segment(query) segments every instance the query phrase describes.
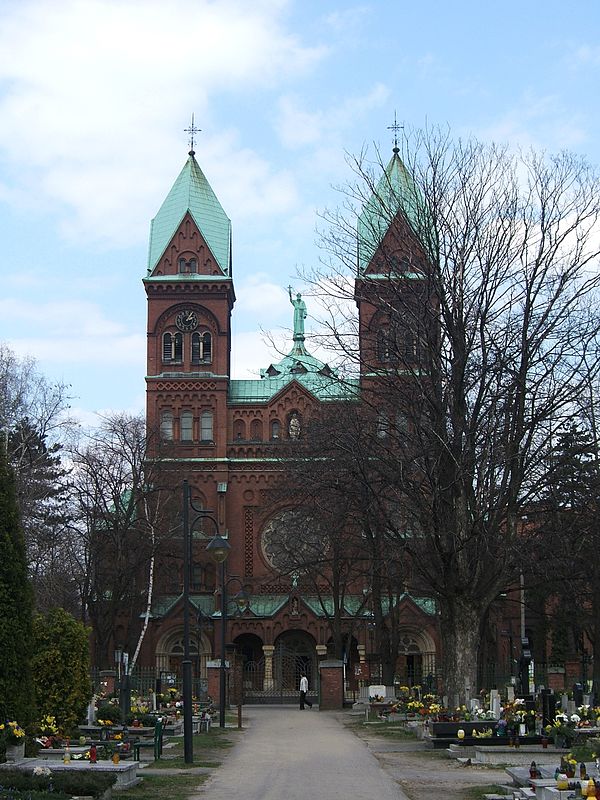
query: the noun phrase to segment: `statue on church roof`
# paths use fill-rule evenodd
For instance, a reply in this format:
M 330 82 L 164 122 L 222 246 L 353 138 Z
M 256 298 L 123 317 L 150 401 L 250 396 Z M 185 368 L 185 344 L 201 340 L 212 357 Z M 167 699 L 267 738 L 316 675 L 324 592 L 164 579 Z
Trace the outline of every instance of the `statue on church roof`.
M 292 287 L 288 286 L 289 295 L 290 301 L 294 308 L 294 316 L 293 327 L 294 331 L 293 336 L 294 340 L 300 339 L 304 340 L 304 321 L 307 316 L 307 311 L 305 302 L 303 300 L 300 292 L 296 293 L 296 297 L 294 300 L 292 293 Z

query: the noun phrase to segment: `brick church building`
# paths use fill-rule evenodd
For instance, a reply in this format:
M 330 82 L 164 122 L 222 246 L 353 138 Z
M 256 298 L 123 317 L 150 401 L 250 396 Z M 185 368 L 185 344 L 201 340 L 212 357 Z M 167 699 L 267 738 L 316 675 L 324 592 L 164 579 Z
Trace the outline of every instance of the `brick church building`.
M 226 631 L 227 645 L 242 665 L 246 699 L 297 692 L 299 672 L 306 671 L 312 688 L 317 680 L 319 660 L 331 654 L 332 633 L 326 604 L 306 591 L 294 575 L 282 574 L 285 537 L 306 535 L 293 511 L 270 506 L 267 494 L 278 478 L 278 449 L 303 435 L 305 422 L 323 404 L 350 402 L 368 388 L 368 376 L 342 381 L 332 368 L 310 354 L 305 337 L 306 305 L 300 295 L 289 294 L 293 333 L 286 356 L 262 369 L 260 378 L 239 380 L 231 377 L 231 319 L 235 302 L 231 223 L 191 150 L 188 159 L 151 224 L 148 269 L 144 282 L 147 298 L 147 430 L 160 432 L 176 487 L 188 480 L 194 505 L 214 512 L 215 526 L 231 545 L 227 568 L 230 596 L 243 587 L 250 600 L 243 614 L 231 614 Z M 179 675 L 183 653 L 183 610 L 181 562 L 158 565 L 152 612 L 139 663 L 170 679 Z M 220 604 L 218 571 L 205 550 L 213 531 L 204 526 L 205 533 L 192 536 L 190 599 L 192 610 L 191 651 L 195 680 L 206 680 L 206 663 L 220 656 Z M 435 603 L 429 598 L 406 593 L 399 599 L 402 633 L 397 675 L 402 683 L 420 683 L 424 676 L 435 674 L 439 644 Z M 364 597 L 369 588 L 357 587 L 356 596 L 346 596 L 344 609 L 353 631 L 344 654 L 347 687 L 353 688 L 370 666 L 372 681 L 377 682 L 378 672 L 369 606 Z M 372 347 L 376 309 L 357 291 L 360 347 Z M 378 242 L 361 241 L 356 275 L 375 274 Z M 401 193 L 407 177 L 396 149 L 382 179 Z

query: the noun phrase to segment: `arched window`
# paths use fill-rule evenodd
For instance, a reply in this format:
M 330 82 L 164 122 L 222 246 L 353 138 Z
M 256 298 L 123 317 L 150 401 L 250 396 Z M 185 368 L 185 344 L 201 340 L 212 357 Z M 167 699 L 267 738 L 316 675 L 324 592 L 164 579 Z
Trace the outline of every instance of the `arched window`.
M 390 331 L 388 327 L 379 328 L 377 335 L 377 356 L 379 361 L 386 362 L 391 360 L 391 352 Z
M 203 587 L 202 588 L 203 566 L 199 563 L 195 563 L 192 565 L 190 587 L 194 591 L 200 591 Z
M 280 439 L 281 435 L 281 428 L 279 420 L 272 420 L 270 427 L 270 437 L 272 440 L 276 440 Z
M 240 441 L 246 439 L 246 429 L 245 422 L 240 419 L 236 419 L 233 424 L 233 435 L 234 441 Z
M 256 441 L 262 441 L 263 437 L 263 430 L 262 421 L 258 419 L 255 419 L 251 421 L 250 434 L 251 440 Z
M 200 438 L 202 442 L 213 442 L 213 415 L 212 411 L 203 411 L 200 418 Z
M 178 272 L 181 274 L 186 274 L 197 273 L 197 258 L 190 258 L 188 261 L 184 256 L 180 256 L 178 260 Z
M 180 441 L 193 441 L 193 412 L 188 410 L 181 412 L 180 421 Z
M 212 338 L 210 332 L 204 332 L 202 335 L 202 356 L 204 363 L 210 363 L 212 360 Z
M 163 362 L 169 363 L 176 362 L 181 362 L 183 357 L 183 336 L 180 332 L 173 334 L 168 332 L 163 335 Z
M 173 441 L 173 413 L 170 411 L 162 411 L 160 418 L 160 431 L 162 439 L 168 441 Z
M 191 352 L 192 362 L 193 364 L 210 363 L 212 359 L 212 338 L 209 332 L 200 333 L 195 331 L 192 335 L 191 345 L 192 347 Z

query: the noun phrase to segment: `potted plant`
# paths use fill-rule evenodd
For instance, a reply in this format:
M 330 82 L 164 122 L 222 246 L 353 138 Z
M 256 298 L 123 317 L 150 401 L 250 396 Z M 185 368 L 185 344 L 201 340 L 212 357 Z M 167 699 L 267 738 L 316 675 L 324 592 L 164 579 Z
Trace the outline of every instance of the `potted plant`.
M 5 741 L 6 753 L 6 758 L 7 762 L 17 761 L 24 758 L 25 742 L 25 732 L 16 721 L 8 721 L 4 724 L 0 724 L 0 731 Z

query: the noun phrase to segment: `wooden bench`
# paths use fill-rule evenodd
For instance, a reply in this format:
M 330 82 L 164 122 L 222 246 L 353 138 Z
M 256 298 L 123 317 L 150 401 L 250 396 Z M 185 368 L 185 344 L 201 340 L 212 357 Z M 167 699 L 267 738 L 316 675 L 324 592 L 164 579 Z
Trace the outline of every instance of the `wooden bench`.
M 163 722 L 160 718 L 156 723 L 154 730 L 154 735 L 152 740 L 144 741 L 140 741 L 133 743 L 133 757 L 135 761 L 139 761 L 140 749 L 145 748 L 153 748 L 154 760 L 159 760 L 162 754 L 164 729 Z

